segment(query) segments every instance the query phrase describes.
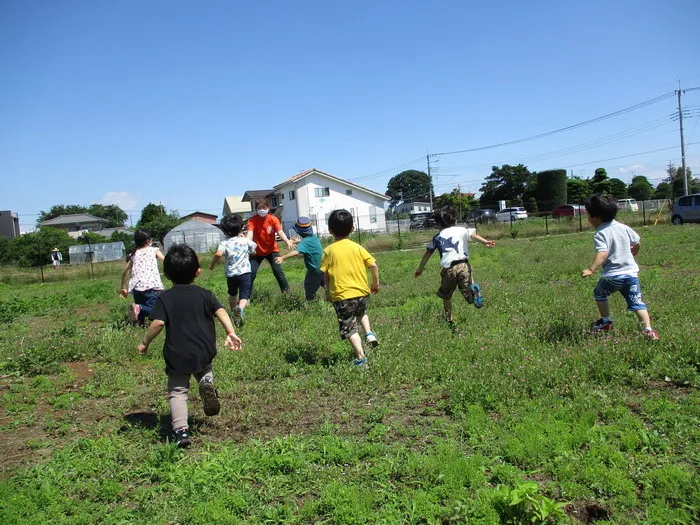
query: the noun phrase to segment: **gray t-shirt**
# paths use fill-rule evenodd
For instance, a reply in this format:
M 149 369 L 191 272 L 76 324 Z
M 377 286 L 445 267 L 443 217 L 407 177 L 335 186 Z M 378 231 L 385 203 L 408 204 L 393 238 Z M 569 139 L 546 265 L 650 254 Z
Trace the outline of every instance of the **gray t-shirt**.
M 601 224 L 594 235 L 594 245 L 597 252 L 603 251 L 607 253 L 607 257 L 602 267 L 602 277 L 608 277 L 618 275 L 631 275 L 635 276 L 639 273 L 639 268 L 632 254 L 631 249 L 633 245 L 639 244 L 640 240 L 640 236 L 632 229 L 626 225 L 613 220 L 609 222 Z
M 230 277 L 252 272 L 249 258 L 249 254 L 256 249 L 257 245 L 253 242 L 244 237 L 231 237 L 220 243 L 217 251 L 223 252 L 225 259 L 225 276 Z

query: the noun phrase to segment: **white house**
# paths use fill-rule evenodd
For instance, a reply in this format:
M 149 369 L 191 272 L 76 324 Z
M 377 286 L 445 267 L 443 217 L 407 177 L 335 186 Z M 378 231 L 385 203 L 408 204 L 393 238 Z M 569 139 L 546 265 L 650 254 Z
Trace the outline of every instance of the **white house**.
M 355 218 L 355 228 L 364 231 L 386 231 L 385 204 L 390 198 L 385 195 L 363 187 L 314 168 L 300 173 L 273 187 L 278 214 L 286 233 L 290 230 L 299 216 L 309 216 L 317 234 L 328 235 L 328 217 L 333 210 L 346 208 Z
M 430 203 L 426 202 L 417 202 L 413 202 L 403 203 L 397 206 L 395 210 L 398 213 L 407 213 L 411 214 L 414 213 L 427 212 L 431 212 L 432 210 Z

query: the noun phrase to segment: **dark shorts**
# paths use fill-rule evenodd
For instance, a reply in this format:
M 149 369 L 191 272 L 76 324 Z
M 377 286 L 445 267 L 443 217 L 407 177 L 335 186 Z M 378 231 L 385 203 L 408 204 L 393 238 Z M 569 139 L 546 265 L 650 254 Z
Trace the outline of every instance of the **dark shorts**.
M 626 300 L 629 311 L 648 310 L 642 300 L 640 283 L 638 277 L 630 275 L 616 275 L 618 276 L 604 277 L 600 278 L 594 290 L 594 297 L 597 302 L 607 302 L 609 296 L 617 291 L 621 293 Z
M 252 282 L 251 273 L 247 273 L 229 277 L 227 279 L 228 295 L 232 297 L 239 295 L 239 299 L 250 299 L 252 288 Z
M 443 268 L 441 271 L 441 284 L 437 294 L 441 299 L 451 299 L 454 291 L 458 288 L 468 303 L 473 303 L 473 293 L 470 286 L 472 284 L 471 265 L 466 261 L 455 264 L 449 268 Z
M 335 301 L 332 303 L 336 312 L 338 320 L 341 339 L 346 339 L 358 332 L 357 327 L 358 320 L 363 317 L 366 313 L 368 296 L 362 296 L 345 300 Z
M 323 281 L 323 273 L 318 273 L 307 270 L 307 272 L 304 281 L 304 287 L 306 300 L 310 301 L 314 299 L 317 292 L 320 287 L 324 286 Z

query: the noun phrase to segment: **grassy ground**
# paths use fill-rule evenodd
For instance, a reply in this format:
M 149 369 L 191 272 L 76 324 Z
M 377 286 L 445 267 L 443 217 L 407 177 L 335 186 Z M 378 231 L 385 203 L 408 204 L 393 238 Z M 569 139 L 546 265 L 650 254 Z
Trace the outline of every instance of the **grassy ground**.
M 93 280 L 81 274 L 44 284 L 0 284 L 0 523 L 341 523 L 693 523 L 700 519 L 699 448 L 700 277 L 698 272 L 700 228 L 689 226 L 640 229 L 644 245 L 639 258 L 644 297 L 662 341 L 648 345 L 619 295 L 611 300 L 616 331 L 599 337 L 586 331 L 597 312 L 591 296 L 595 281 L 578 277 L 593 255 L 590 233 L 545 238 L 503 239 L 494 250 L 472 245 L 472 263 L 487 300 L 481 311 L 456 299 L 455 316 L 460 330 L 454 337 L 441 321 L 436 257 L 418 280 L 411 275 L 422 254 L 421 250 L 378 253 L 382 289 L 371 301 L 370 316 L 382 346 L 369 352 L 370 368 L 354 370 L 347 344 L 339 341 L 333 307 L 321 301 L 305 305 L 302 288 L 303 268 L 299 261 L 284 263 L 293 293 L 281 296 L 267 267 L 262 269 L 241 335 L 245 348 L 239 353 L 221 350 L 213 366 L 223 406 L 220 416 L 205 418 L 194 386 L 189 408 L 195 444 L 184 453 L 166 441 L 170 427 L 159 338 L 148 356 L 137 356 L 135 348 L 142 331 L 125 324 L 126 302 L 116 296 L 122 265 L 100 265 Z M 204 272 L 197 282 L 227 300 L 222 268 Z

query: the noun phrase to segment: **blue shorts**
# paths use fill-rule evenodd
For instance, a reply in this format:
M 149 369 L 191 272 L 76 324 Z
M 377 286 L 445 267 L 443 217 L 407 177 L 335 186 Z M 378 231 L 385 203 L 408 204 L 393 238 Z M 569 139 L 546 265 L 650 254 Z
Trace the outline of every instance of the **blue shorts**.
M 227 277 L 228 296 L 234 297 L 240 293 L 239 299 L 250 299 L 252 288 L 252 277 L 251 272 L 234 276 Z
M 646 306 L 642 301 L 641 290 L 638 277 L 630 275 L 615 275 L 617 276 L 602 277 L 598 282 L 594 290 L 594 297 L 597 302 L 607 302 L 608 297 L 618 290 L 626 300 L 629 311 L 647 310 Z

